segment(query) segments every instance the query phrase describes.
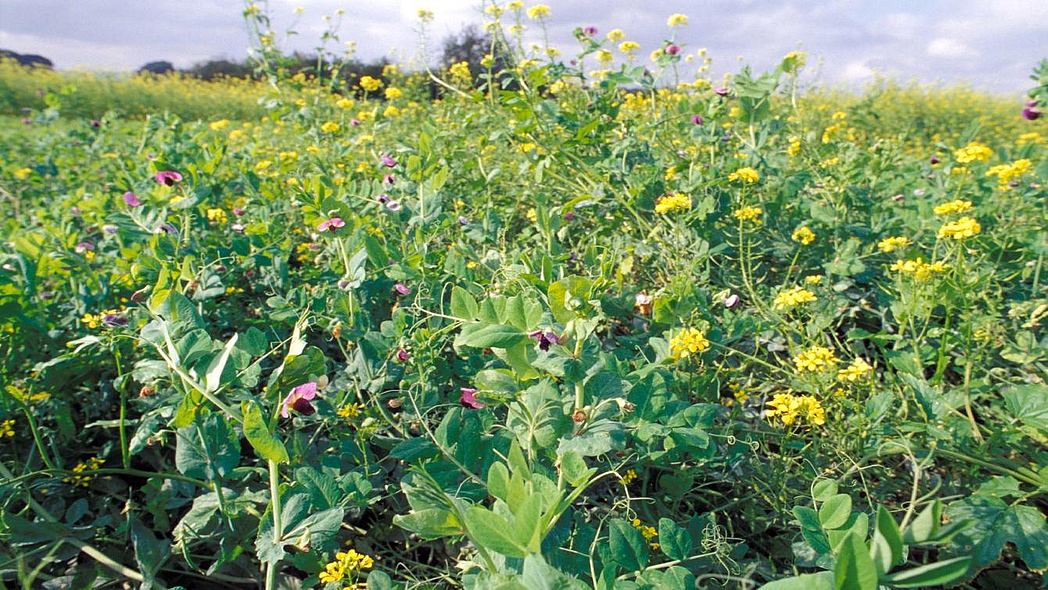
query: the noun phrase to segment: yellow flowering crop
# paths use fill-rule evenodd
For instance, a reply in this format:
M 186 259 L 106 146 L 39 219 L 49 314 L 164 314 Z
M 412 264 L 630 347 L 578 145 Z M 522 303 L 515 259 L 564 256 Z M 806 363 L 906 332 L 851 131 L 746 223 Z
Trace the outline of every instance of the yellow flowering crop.
M 801 226 L 795 230 L 791 236 L 792 240 L 806 246 L 812 243 L 816 238 L 815 233 L 806 226 Z
M 899 260 L 891 265 L 890 270 L 906 274 L 911 274 L 916 278 L 922 280 L 931 277 L 933 274 L 945 271 L 947 267 L 943 262 L 939 261 L 931 263 L 925 263 L 920 256 L 913 260 Z
M 759 178 L 758 172 L 754 169 L 750 167 L 744 167 L 732 172 L 729 176 L 729 181 L 742 181 L 748 184 L 752 184 L 758 182 Z
M 954 151 L 954 157 L 957 162 L 964 164 L 976 161 L 987 162 L 994 152 L 988 147 L 978 142 L 971 142 L 966 146 Z
M 856 357 L 849 366 L 838 371 L 838 379 L 842 381 L 854 382 L 863 378 L 873 371 L 872 367 L 861 357 Z
M 619 51 L 624 54 L 631 54 L 640 48 L 639 42 L 631 41 L 625 41 L 620 43 L 618 47 Z
M 827 368 L 831 368 L 838 363 L 835 353 L 829 348 L 820 345 L 816 345 L 800 353 L 792 359 L 798 373 L 799 372 L 819 372 Z
M 656 201 L 655 210 L 657 213 L 664 214 L 687 210 L 691 208 L 692 202 L 690 196 L 678 192 L 665 195 L 661 197 Z
M 773 420 L 777 419 L 784 425 L 788 426 L 801 421 L 805 422 L 809 425 L 825 425 L 825 411 L 822 405 L 813 395 L 795 395 L 791 393 L 783 393 L 774 395 L 772 400 L 768 402 L 769 409 L 765 413 L 766 417 Z
M 378 90 L 382 85 L 381 80 L 365 75 L 360 78 L 359 83 L 360 87 L 366 91 L 371 92 Z
M 688 328 L 679 332 L 671 338 L 670 343 L 671 357 L 675 359 L 683 359 L 695 354 L 708 350 L 712 344 L 706 337 L 704 332 L 696 328 Z
M 890 237 L 880 240 L 877 246 L 880 251 L 884 253 L 888 253 L 908 246 L 913 243 L 905 237 Z
M 972 202 L 965 200 L 956 200 L 938 205 L 934 207 L 933 212 L 937 215 L 946 215 L 968 211 L 972 208 Z
M 750 206 L 745 206 L 734 211 L 732 216 L 741 221 L 749 221 L 755 224 L 759 225 L 762 223 L 761 216 L 763 213 L 762 208 Z
M 543 4 L 539 4 L 528 8 L 526 12 L 528 18 L 535 20 L 546 18 L 550 16 L 551 11 L 549 6 Z
M 779 293 L 774 299 L 773 303 L 776 310 L 781 310 L 790 308 L 805 303 L 812 302 L 817 300 L 815 294 L 808 290 L 800 287 L 796 287 Z
M 688 18 L 686 15 L 677 13 L 672 15 L 668 18 L 667 25 L 671 27 L 675 27 L 684 26 L 688 24 Z
M 938 238 L 951 238 L 957 240 L 961 240 L 978 234 L 981 230 L 980 224 L 973 218 L 965 216 L 955 221 L 944 224 L 940 229 L 938 233 Z

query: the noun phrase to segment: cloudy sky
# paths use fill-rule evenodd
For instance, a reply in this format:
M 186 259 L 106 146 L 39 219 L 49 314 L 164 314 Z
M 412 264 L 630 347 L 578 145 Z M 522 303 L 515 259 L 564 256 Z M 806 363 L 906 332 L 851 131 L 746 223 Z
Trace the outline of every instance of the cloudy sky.
M 876 73 L 928 82 L 966 82 L 981 89 L 1005 93 L 1018 92 L 1031 86 L 1028 75 L 1035 62 L 1048 55 L 1048 9 L 1028 0 L 640 0 L 539 0 L 553 9 L 548 29 L 551 42 L 567 54 L 577 45 L 570 32 L 577 26 L 596 26 L 602 33 L 621 27 L 629 39 L 639 42 L 645 56 L 669 34 L 665 20 L 671 13 L 687 13 L 691 23 L 676 37 L 691 51 L 706 46 L 714 60 L 714 72 L 735 70 L 741 58 L 759 69 L 773 65 L 784 53 L 798 48 L 809 52 L 815 82 L 859 86 Z M 241 14 L 243 4 L 235 0 L 1 0 L 0 5 L 0 48 L 52 58 L 58 68 L 134 69 L 149 61 L 168 60 L 181 67 L 214 57 L 241 58 L 249 42 Z M 279 30 L 298 18 L 298 35 L 282 41 L 287 49 L 310 49 L 317 44 L 323 16 L 344 8 L 340 32 L 343 41 L 356 41 L 358 56 L 366 60 L 388 55 L 401 62 L 420 58 L 416 15 L 419 8 L 431 9 L 437 17 L 430 26 L 430 36 L 438 41 L 468 22 L 481 22 L 480 0 L 268 0 Z M 301 15 L 293 13 L 296 6 L 305 8 Z

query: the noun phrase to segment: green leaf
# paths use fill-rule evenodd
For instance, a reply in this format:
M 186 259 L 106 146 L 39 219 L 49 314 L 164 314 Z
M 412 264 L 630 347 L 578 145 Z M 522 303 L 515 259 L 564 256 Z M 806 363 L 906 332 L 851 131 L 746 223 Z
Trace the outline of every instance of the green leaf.
M 522 588 L 529 590 L 588 590 L 589 587 L 579 580 L 564 573 L 547 564 L 543 557 L 538 554 L 531 554 L 525 558 L 521 574 Z M 507 590 L 518 586 L 500 587 L 496 590 Z
M 667 518 L 659 519 L 658 536 L 659 546 L 663 553 L 671 559 L 678 560 L 684 560 L 689 556 L 692 546 L 692 540 L 690 535 L 687 530 L 681 527 L 671 520 Z
M 449 510 L 435 508 L 415 511 L 405 515 L 394 515 L 393 524 L 416 534 L 424 540 L 433 540 L 454 535 L 460 535 L 464 533 L 461 525 L 455 517 Z
M 641 532 L 624 520 L 618 518 L 610 521 L 609 537 L 610 559 L 623 567 L 628 571 L 638 571 L 645 568 L 649 559 L 649 547 Z
M 461 319 L 472 320 L 477 318 L 479 309 L 479 305 L 473 296 L 461 286 L 456 286 L 452 289 L 450 306 L 452 315 Z
M 205 375 L 205 389 L 209 394 L 218 390 L 221 384 L 221 376 L 231 353 L 238 339 L 238 335 L 234 334 L 226 344 L 221 352 L 210 364 Z
M 521 545 L 530 553 L 537 553 L 541 550 L 542 532 L 542 522 L 544 498 L 537 493 L 531 493 L 523 503 L 518 506 L 513 507 L 514 513 L 512 532 L 517 542 Z
M 837 494 L 829 498 L 819 509 L 819 519 L 823 528 L 828 529 L 836 529 L 845 525 L 851 513 L 852 501 L 850 497 L 846 494 Z
M 838 494 L 838 485 L 835 480 L 821 479 L 815 482 L 812 486 L 812 495 L 816 502 L 824 502 Z
M 495 497 L 508 502 L 508 496 L 510 476 L 507 468 L 505 464 L 500 462 L 493 462 L 488 472 L 487 482 L 488 492 Z
M 1038 430 L 1043 433 L 1048 433 L 1048 386 L 1041 384 L 1028 384 L 1008 387 L 1002 394 L 1008 411 L 1023 424 L 1028 427 Z
M 588 468 L 584 459 L 580 454 L 574 451 L 568 450 L 561 455 L 560 460 L 560 468 L 566 481 L 573 486 L 580 485 L 596 472 L 596 469 Z
M 179 429 L 177 433 L 175 459 L 176 467 L 183 475 L 211 480 L 228 476 L 239 465 L 240 455 L 240 445 L 237 436 L 226 420 L 215 414 L 210 414 L 201 421 Z
M 775 581 L 763 585 L 757 590 L 835 590 L 834 573 L 825 571 L 812 574 L 804 574 Z
M 460 333 L 456 339 L 456 345 L 478 348 L 508 348 L 527 339 L 527 335 L 519 329 L 508 325 L 498 324 L 470 323 L 472 324 L 464 324 Z
M 969 571 L 972 560 L 972 556 L 963 556 L 929 564 L 888 575 L 882 578 L 882 583 L 895 588 L 925 588 L 949 584 L 965 576 Z
M 151 531 L 136 518 L 132 521 L 131 530 L 131 535 L 136 561 L 144 579 L 143 583 L 139 586 L 140 590 L 149 590 L 154 587 L 156 574 L 170 555 L 170 541 L 165 540 L 161 541 L 156 538 Z
M 1012 543 L 1029 570 L 1042 571 L 1048 568 L 1048 525 L 1044 514 L 1037 507 L 1018 504 L 1010 506 L 1000 499 L 972 496 L 949 505 L 947 513 L 953 522 L 972 520 L 977 524 L 957 533 L 950 543 L 961 551 L 972 554 L 974 567 L 981 569 L 996 562 L 1005 543 Z
M 871 557 L 878 569 L 879 574 L 883 575 L 888 572 L 902 561 L 904 547 L 898 525 L 887 509 L 882 504 L 877 511 L 876 520 L 871 549 Z
M 479 506 L 470 506 L 465 513 L 466 527 L 470 536 L 478 545 L 510 557 L 525 557 L 528 552 L 527 548 L 514 537 L 512 527 L 505 519 L 491 511 Z
M 388 575 L 381 571 L 376 570 L 369 573 L 366 580 L 367 590 L 394 590 L 394 586 L 392 580 Z
M 902 539 L 907 545 L 911 545 L 927 543 L 934 539 L 939 528 L 941 520 L 942 504 L 940 500 L 936 499 L 924 508 L 902 532 Z
M 846 537 L 838 549 L 837 559 L 834 569 L 834 582 L 837 590 L 876 590 L 878 579 L 876 569 L 862 538 L 853 532 Z
M 242 402 L 243 426 L 244 435 L 260 457 L 280 463 L 289 461 L 289 457 L 284 444 L 270 433 L 267 422 L 263 416 L 260 406 L 255 402 L 246 400 Z

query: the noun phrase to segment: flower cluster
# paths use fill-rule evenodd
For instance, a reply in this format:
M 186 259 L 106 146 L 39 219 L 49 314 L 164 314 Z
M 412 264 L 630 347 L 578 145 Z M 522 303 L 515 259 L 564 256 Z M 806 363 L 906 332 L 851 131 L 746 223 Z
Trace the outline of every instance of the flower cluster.
M 977 142 L 971 142 L 966 146 L 954 151 L 954 157 L 957 162 L 964 164 L 976 161 L 987 162 L 994 152 L 987 146 Z
M 366 91 L 373 92 L 379 89 L 382 85 L 381 80 L 365 75 L 360 78 L 359 83 L 360 87 Z
M 15 433 L 14 426 L 16 420 L 10 419 L 0 422 L 0 438 L 9 438 L 14 437 Z
M 374 559 L 370 556 L 358 553 L 355 549 L 349 549 L 348 551 L 336 553 L 334 560 L 325 565 L 324 571 L 319 574 L 319 581 L 326 583 L 340 582 L 358 571 L 367 570 L 372 568 L 374 564 Z
M 929 263 L 924 262 L 921 256 L 913 260 L 899 260 L 891 265 L 890 270 L 906 274 L 912 274 L 915 278 L 923 280 L 935 274 L 946 270 L 946 265 L 940 261 Z
M 209 222 L 218 225 L 225 225 L 228 221 L 228 215 L 222 208 L 208 208 L 206 212 L 206 216 Z
M 816 345 L 796 355 L 792 360 L 796 368 L 797 372 L 810 372 L 815 373 L 834 366 L 839 362 L 834 353 L 830 348 L 818 345 Z
M 789 308 L 805 303 L 816 301 L 817 299 L 814 293 L 806 289 L 799 287 L 795 287 L 788 290 L 781 292 L 774 298 L 773 303 L 776 310 L 781 310 Z
M 71 471 L 75 474 L 81 474 L 86 471 L 93 471 L 99 469 L 104 463 L 103 459 L 95 457 L 91 457 L 84 462 L 81 462 L 74 466 Z M 93 476 L 89 475 L 73 475 L 63 478 L 63 481 L 81 487 L 88 487 Z
M 112 328 L 122 326 L 128 324 L 127 320 L 123 315 L 123 310 L 117 309 L 109 309 L 97 314 L 86 313 L 81 318 L 81 322 L 88 328 L 93 330 L 103 326 Z
M 777 419 L 784 425 L 788 426 L 800 421 L 805 422 L 809 425 L 825 425 L 825 411 L 818 399 L 810 395 L 798 395 L 788 392 L 774 395 L 772 400 L 768 402 L 769 409 L 765 413 L 766 417 L 773 420 Z
M 653 550 L 657 550 L 661 545 L 656 541 L 658 533 L 655 527 L 644 525 L 640 519 L 634 518 L 631 523 L 633 527 L 637 529 L 648 543 Z
M 862 357 L 856 357 L 849 366 L 838 371 L 838 379 L 842 381 L 855 382 L 863 378 L 872 372 L 872 368 Z
M 939 230 L 937 237 L 957 240 L 961 240 L 978 234 L 981 230 L 980 224 L 973 218 L 965 216 L 955 221 L 944 224 Z
M 801 226 L 794 231 L 791 236 L 792 240 L 806 246 L 812 243 L 816 238 L 815 233 L 806 226 Z
M 1007 190 L 1011 188 L 1011 183 L 1030 170 L 1032 166 L 1031 160 L 1023 158 L 1018 160 L 1011 164 L 1003 164 L 994 166 L 987 170 L 986 176 L 996 176 L 998 179 L 998 188 L 1002 190 Z
M 905 237 L 890 237 L 881 240 L 877 245 L 879 250 L 884 253 L 889 253 L 897 249 L 905 248 L 913 243 Z
M 749 221 L 755 224 L 760 225 L 762 222 L 761 217 L 763 213 L 762 209 L 758 207 L 749 206 L 745 206 L 738 209 L 733 212 L 733 216 L 740 221 Z
M 743 167 L 729 174 L 728 181 L 743 181 L 744 183 L 751 184 L 758 182 L 759 178 L 759 175 L 757 171 L 751 167 Z
M 637 479 L 637 472 L 631 468 L 626 470 L 622 477 L 622 483 L 627 486 Z
M 692 202 L 689 196 L 679 192 L 664 195 L 656 201 L 655 210 L 657 213 L 664 214 L 687 210 L 691 208 Z
M 933 212 L 937 215 L 947 215 L 957 213 L 966 212 L 972 208 L 972 202 L 965 200 L 955 200 L 945 203 L 943 203 L 934 207 Z
M 675 359 L 682 359 L 709 349 L 711 345 L 704 332 L 696 328 L 688 328 L 679 332 L 671 338 L 670 343 L 671 356 Z

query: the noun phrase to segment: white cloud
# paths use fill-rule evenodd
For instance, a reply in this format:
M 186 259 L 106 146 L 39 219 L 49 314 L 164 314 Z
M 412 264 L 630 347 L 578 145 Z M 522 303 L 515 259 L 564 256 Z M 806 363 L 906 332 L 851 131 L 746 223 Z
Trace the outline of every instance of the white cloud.
M 975 52 L 961 41 L 951 38 L 940 37 L 934 39 L 928 43 L 926 50 L 927 54 L 934 57 L 951 58 L 964 58 L 974 56 Z

